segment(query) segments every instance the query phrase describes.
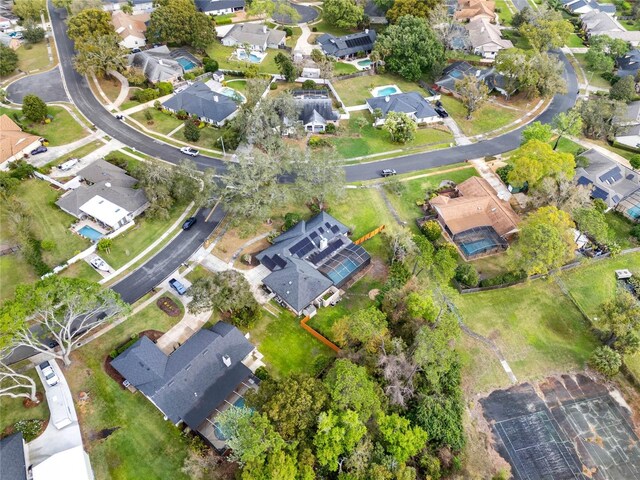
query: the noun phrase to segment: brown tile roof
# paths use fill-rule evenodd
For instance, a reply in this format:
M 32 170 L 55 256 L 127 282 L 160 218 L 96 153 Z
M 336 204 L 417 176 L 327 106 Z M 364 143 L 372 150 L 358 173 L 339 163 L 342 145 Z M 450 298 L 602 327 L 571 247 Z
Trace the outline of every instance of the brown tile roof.
M 145 39 L 145 34 L 147 27 L 145 23 L 150 19 L 150 15 L 148 13 L 144 13 L 133 15 L 129 15 L 121 11 L 115 11 L 112 16 L 112 23 L 116 32 L 125 40 L 128 36 L 133 36 L 137 38 Z
M 454 18 L 459 19 L 472 19 L 479 16 L 487 16 L 492 20 L 496 20 L 495 7 L 495 1 L 473 0 L 458 0 L 459 9 L 454 14 Z
M 439 195 L 430 201 L 431 206 L 436 210 L 442 220 L 454 235 L 475 227 L 492 226 L 496 232 L 503 237 L 517 230 L 520 219 L 512 209 L 508 202 L 499 199 L 493 189 L 486 180 L 480 177 L 472 177 L 458 185 L 459 196 L 454 198 Z
M 0 118 L 0 163 L 4 162 L 16 154 L 22 151 L 34 143 L 38 141 L 40 137 L 22 131 L 20 127 L 4 113 Z

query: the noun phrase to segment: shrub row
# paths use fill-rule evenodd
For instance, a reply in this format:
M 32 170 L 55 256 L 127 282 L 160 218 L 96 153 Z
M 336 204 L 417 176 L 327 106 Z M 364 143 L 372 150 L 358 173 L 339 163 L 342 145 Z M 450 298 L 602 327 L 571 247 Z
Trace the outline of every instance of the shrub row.
M 110 358 L 114 359 L 119 355 L 130 347 L 135 343 L 137 342 L 139 338 L 137 334 L 132 334 L 130 338 L 127 342 L 113 350 L 109 353 Z
M 487 287 L 500 285 L 519 282 L 527 277 L 526 272 L 520 270 L 518 271 L 506 272 L 495 277 L 484 279 L 480 281 L 480 287 Z

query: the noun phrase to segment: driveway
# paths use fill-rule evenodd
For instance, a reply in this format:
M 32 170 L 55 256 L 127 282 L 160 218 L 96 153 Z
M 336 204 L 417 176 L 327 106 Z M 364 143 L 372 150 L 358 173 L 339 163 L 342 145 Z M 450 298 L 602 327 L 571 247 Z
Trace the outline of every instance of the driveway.
M 29 94 L 34 94 L 41 98 L 44 102 L 68 102 L 69 99 L 64 88 L 59 66 L 49 71 L 38 74 L 26 76 L 14 82 L 7 87 L 7 96 L 9 100 L 15 103 L 21 104 L 24 97 Z
M 83 447 L 81 434 L 74 406 L 73 397 L 62 371 L 55 360 L 51 359 L 49 361 L 59 380 L 57 385 L 51 387 L 44 381 L 40 369 L 36 368 L 46 394 L 51 414 L 49 423 L 43 434 L 28 444 L 31 465 L 36 465 L 57 453 L 76 447 Z M 54 424 L 65 419 L 67 416 L 72 422 L 60 430 Z

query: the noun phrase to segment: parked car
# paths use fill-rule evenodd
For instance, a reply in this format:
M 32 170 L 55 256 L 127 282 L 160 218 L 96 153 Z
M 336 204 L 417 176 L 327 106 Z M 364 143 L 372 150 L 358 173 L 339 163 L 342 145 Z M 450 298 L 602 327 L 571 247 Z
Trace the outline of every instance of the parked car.
M 182 226 L 182 229 L 186 231 L 187 230 L 188 230 L 195 224 L 197 220 L 196 217 L 191 217 L 187 219 Z
M 106 271 L 110 271 L 107 265 L 104 261 L 103 259 L 98 256 L 95 256 L 90 262 L 91 265 L 98 270 Z
M 24 37 L 23 33 L 19 31 L 15 31 L 8 34 L 11 37 L 17 39 L 23 39 Z
M 67 171 L 71 169 L 73 167 L 79 162 L 79 158 L 73 158 L 59 165 L 58 166 L 57 168 L 62 171 Z
M 53 386 L 57 384 L 59 380 L 52 367 L 49 361 L 45 361 L 38 365 L 41 370 L 46 382 L 49 386 Z
M 136 47 L 136 48 L 131 49 L 131 53 L 133 54 L 138 53 L 142 51 L 140 48 Z
M 199 155 L 199 151 L 190 147 L 184 147 L 180 148 L 180 150 L 181 153 L 195 157 Z
M 449 115 L 443 107 L 439 107 L 437 105 L 434 109 L 440 118 L 447 118 Z
M 396 175 L 397 173 L 395 169 L 383 169 L 380 173 L 382 177 L 386 177 Z
M 179 295 L 183 295 L 185 294 L 187 290 L 185 286 L 179 281 L 174 278 L 173 278 L 169 280 L 169 284 Z
M 117 120 L 123 120 L 124 118 L 125 117 L 121 114 L 116 114 L 115 117 Z
M 48 151 L 47 147 L 46 147 L 42 145 L 40 146 L 39 146 L 30 152 L 31 155 L 37 155 Z

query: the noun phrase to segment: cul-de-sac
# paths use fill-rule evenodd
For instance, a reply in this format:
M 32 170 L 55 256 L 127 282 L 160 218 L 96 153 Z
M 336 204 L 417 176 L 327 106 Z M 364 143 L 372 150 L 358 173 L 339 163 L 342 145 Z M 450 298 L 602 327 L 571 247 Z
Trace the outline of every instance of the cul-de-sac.
M 640 0 L 0 0 L 0 478 L 11 480 L 640 480 Z

